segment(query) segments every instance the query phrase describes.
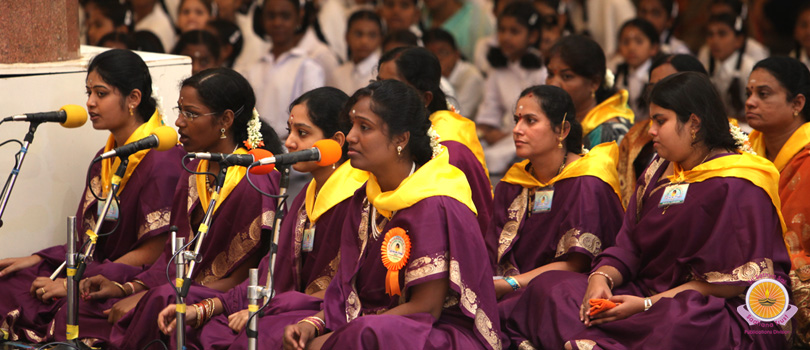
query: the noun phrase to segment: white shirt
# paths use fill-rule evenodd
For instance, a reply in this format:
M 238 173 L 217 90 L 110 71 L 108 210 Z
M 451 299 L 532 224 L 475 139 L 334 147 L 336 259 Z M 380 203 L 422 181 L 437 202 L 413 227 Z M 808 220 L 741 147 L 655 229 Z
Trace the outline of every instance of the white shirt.
M 377 73 L 376 69 L 380 56 L 379 51 L 376 51 L 357 64 L 351 61 L 346 62 L 335 70 L 332 75 L 333 86 L 341 90 L 350 96 L 359 89 L 368 85 L 370 81 L 376 78 Z
M 167 14 L 163 10 L 160 4 L 156 3 L 153 8 L 152 12 L 137 23 L 134 26 L 135 31 L 145 30 L 154 33 L 160 40 L 166 52 L 171 52 L 175 45 L 176 41 L 175 31 Z
M 616 76 L 615 86 L 620 89 L 624 89 L 628 90 L 629 96 L 629 104 L 634 113 L 637 117 L 642 116 L 637 119 L 647 119 L 648 108 L 641 108 L 639 105 L 639 98 L 642 94 L 646 85 L 649 81 L 649 74 L 652 63 L 652 59 L 649 59 L 636 68 L 629 67 L 627 74 L 627 84 L 624 83 L 624 77 Z M 622 64 L 624 60 L 617 62 L 617 64 L 612 71 L 616 74 L 618 65 Z M 620 58 L 622 56 L 616 55 Z
M 330 86 L 334 86 L 334 82 L 331 81 L 332 73 L 337 70 L 339 63 L 337 56 L 329 49 L 329 47 L 318 39 L 313 28 L 309 27 L 305 32 L 298 44 L 297 47 L 302 49 L 306 52 L 307 56 L 315 61 L 323 68 L 326 79 L 326 85 Z
M 483 100 L 478 110 L 476 123 L 499 128 L 504 132 L 510 132 L 514 126 L 512 118 L 516 103 L 522 90 L 531 86 L 544 84 L 547 76 L 547 70 L 545 66 L 540 69 L 528 70 L 524 68 L 517 61 L 509 63 L 507 67 L 492 70 L 486 79 Z
M 735 67 L 738 58 L 738 54 L 733 54 L 723 62 L 715 61 L 715 68 L 714 72 L 711 76 L 711 80 L 717 89 L 722 99 L 725 106 L 726 112 L 729 117 L 735 117 L 739 118 L 743 116 L 744 110 L 735 110 L 732 106 L 729 92 L 729 88 L 733 79 L 738 76 L 740 83 L 740 89 L 738 93 L 742 102 L 745 103 L 745 87 L 747 84 L 749 76 L 756 62 L 752 58 L 743 53 L 740 69 L 736 71 Z M 710 66 L 705 65 L 708 72 Z
M 257 63 L 265 53 L 269 51 L 271 45 L 256 34 L 253 29 L 253 16 L 257 6 L 255 4 L 249 8 L 247 15 L 237 12 L 235 15 L 235 22 L 241 31 L 243 38 L 243 47 L 241 52 L 234 62 L 233 69 L 244 74 L 249 70 L 251 66 Z
M 288 134 L 286 130 L 290 104 L 303 93 L 316 88 L 324 86 L 325 77 L 323 68 L 308 57 L 305 51 L 298 46 L 276 58 L 271 52 L 265 55 L 249 70 L 245 76 L 253 88 L 256 96 L 256 106 L 261 118 L 271 126 L 283 141 Z
M 588 30 L 593 39 L 602 47 L 603 51 L 607 54 L 615 52 L 618 46 L 618 41 L 616 35 L 623 23 L 635 17 L 637 12 L 631 0 L 595 0 L 587 2 L 588 23 L 584 22 L 582 9 L 578 1 L 569 1 L 568 3 L 571 8 L 570 15 L 571 22 L 578 33 Z
M 810 58 L 807 54 L 805 50 L 799 50 L 799 61 L 804 64 L 810 69 Z M 795 49 L 790 52 L 789 57 L 794 58 L 798 57 L 797 56 L 796 49 Z
M 474 121 L 479 105 L 483 99 L 484 87 L 484 78 L 474 65 L 465 61 L 459 60 L 454 67 L 449 76 L 448 80 L 455 90 L 455 97 L 458 102 L 459 113 Z
M 686 44 L 682 41 L 674 36 L 670 37 L 669 43 L 665 44 L 664 42 L 669 34 L 669 30 L 666 30 L 660 35 L 661 51 L 666 54 L 692 54 L 690 50 Z
M 746 38 L 746 44 L 745 55 L 747 56 L 755 62 L 759 62 L 759 61 L 769 57 L 770 55 L 769 49 L 764 46 L 753 38 Z M 700 49 L 698 55 L 698 59 L 704 64 L 707 68 L 710 56 L 710 50 L 708 44 L 704 44 Z M 733 57 L 737 57 L 734 54 Z
M 489 36 L 482 38 L 477 41 L 474 49 L 474 53 L 473 62 L 482 74 L 486 76 L 492 69 L 487 58 L 487 55 L 490 49 L 494 47 L 499 47 L 499 44 L 497 40 L 497 33 Z

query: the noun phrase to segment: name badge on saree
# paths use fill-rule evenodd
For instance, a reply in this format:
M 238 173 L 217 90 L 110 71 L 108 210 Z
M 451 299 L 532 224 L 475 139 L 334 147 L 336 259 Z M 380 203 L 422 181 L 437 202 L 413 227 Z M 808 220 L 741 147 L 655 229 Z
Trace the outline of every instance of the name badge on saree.
M 117 201 L 113 200 L 108 210 L 104 220 L 113 221 L 117 220 L 119 216 L 119 209 Z M 104 204 L 105 204 L 105 200 L 99 200 L 97 204 L 97 217 L 101 216 Z
M 315 231 L 315 227 L 311 227 L 313 228 L 306 229 L 304 230 L 302 242 L 302 251 L 306 252 L 310 252 L 313 250 Z
M 689 183 L 683 183 L 681 184 L 675 184 L 667 186 L 660 200 L 659 207 L 668 206 L 674 204 L 680 204 L 684 202 L 688 189 Z
M 554 191 L 553 187 L 549 188 L 545 188 L 537 191 L 534 195 L 534 199 L 532 205 L 531 213 L 534 214 L 547 212 L 551 210 L 552 201 L 553 199 Z

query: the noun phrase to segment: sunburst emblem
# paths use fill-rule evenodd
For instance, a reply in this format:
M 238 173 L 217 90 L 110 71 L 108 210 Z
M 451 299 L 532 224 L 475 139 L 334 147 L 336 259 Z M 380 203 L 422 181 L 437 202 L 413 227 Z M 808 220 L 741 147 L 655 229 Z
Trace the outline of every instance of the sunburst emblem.
M 782 316 L 787 310 L 789 303 L 789 297 L 786 289 L 782 284 L 775 280 L 771 279 L 763 279 L 754 283 L 748 290 L 746 297 L 746 305 L 753 316 L 761 321 L 766 322 L 775 320 Z

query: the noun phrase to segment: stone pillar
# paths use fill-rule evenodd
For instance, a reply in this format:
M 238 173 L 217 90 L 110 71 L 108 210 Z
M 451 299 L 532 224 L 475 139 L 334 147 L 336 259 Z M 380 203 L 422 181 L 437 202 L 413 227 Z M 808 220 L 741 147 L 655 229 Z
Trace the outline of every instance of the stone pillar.
M 70 60 L 79 58 L 79 28 L 78 13 L 79 9 L 78 0 L 0 0 L 0 47 L 0 63 L 34 63 Z

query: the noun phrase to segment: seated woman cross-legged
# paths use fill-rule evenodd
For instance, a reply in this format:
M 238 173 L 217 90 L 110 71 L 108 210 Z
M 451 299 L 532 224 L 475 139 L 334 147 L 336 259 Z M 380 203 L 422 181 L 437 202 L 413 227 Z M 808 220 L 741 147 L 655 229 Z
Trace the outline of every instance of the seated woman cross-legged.
M 606 249 L 596 257 L 590 276 L 560 271 L 547 272 L 532 280 L 520 300 L 526 309 L 543 312 L 513 312 L 505 324 L 526 339 L 524 346 L 552 349 L 686 349 L 780 349 L 786 346 L 786 338 L 774 323 L 749 325 L 738 312 L 747 288 L 763 276 L 786 284 L 790 263 L 782 236 L 785 226 L 778 210 L 777 171 L 768 160 L 737 150 L 745 142 L 732 136 L 720 97 L 706 76 L 696 72 L 684 72 L 667 77 L 656 84 L 651 93 L 651 134 L 658 155 L 642 175 L 628 207 L 614 246 Z M 592 304 L 619 304 L 602 312 L 590 308 Z
M 542 273 L 554 270 L 560 270 L 584 273 L 590 269 L 592 259 L 604 249 L 612 245 L 621 225 L 624 212 L 618 194 L 618 179 L 615 168 L 618 149 L 614 142 L 599 145 L 585 154 L 582 145 L 582 129 L 574 117 L 574 106 L 568 94 L 558 87 L 543 85 L 525 89 L 516 104 L 513 136 L 517 155 L 526 160 L 512 166 L 495 189 L 495 210 L 486 241 L 495 274 L 504 278 L 495 277 L 494 284 L 498 298 L 501 317 L 520 307 L 516 302 L 531 280 Z M 525 313 L 537 311 L 523 309 Z
M 257 324 L 262 349 L 280 349 L 284 326 L 320 310 L 324 292 L 332 279 L 339 262 L 340 229 L 348 211 L 350 199 L 358 188 L 368 179 L 368 173 L 354 168 L 347 162 L 345 136 L 348 132 L 348 123 L 338 117 L 349 96 L 334 87 L 322 87 L 309 91 L 291 103 L 288 124 L 290 132 L 285 144 L 290 152 L 308 149 L 328 139 L 344 146 L 336 153 L 338 164 L 322 165 L 314 161 L 293 164 L 295 170 L 312 174 L 313 179 L 292 202 L 281 224 L 278 249 L 273 273 L 269 275 L 270 254 L 266 255 L 259 265 L 259 285 L 266 286 L 270 277 L 276 294 L 269 302 Z M 188 349 L 243 349 L 248 347 L 245 326 L 250 315 L 247 295 L 249 280 L 245 281 L 224 294 L 199 303 L 201 307 L 207 305 L 214 309 L 206 314 L 198 314 L 195 307 L 188 308 L 186 315 L 187 330 L 185 344 Z M 172 304 L 163 309 L 157 321 L 162 331 L 169 336 L 176 333 L 176 306 Z
M 499 323 L 489 264 L 485 258 L 486 250 L 476 221 L 470 186 L 462 172 L 449 164 L 449 152 L 428 135 L 430 124 L 427 110 L 416 91 L 400 81 L 384 80 L 357 91 L 348 102 L 343 115 L 351 120 L 352 128 L 346 138 L 352 167 L 369 171 L 371 177 L 350 200 L 351 210 L 343 224 L 340 249 L 341 261 L 334 278 L 326 291 L 323 310 L 286 327 L 283 340 L 284 349 L 410 349 L 501 349 Z

